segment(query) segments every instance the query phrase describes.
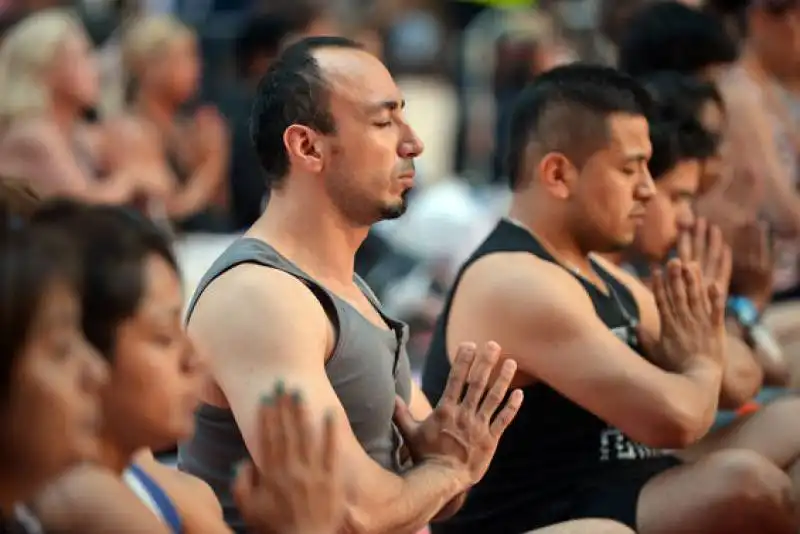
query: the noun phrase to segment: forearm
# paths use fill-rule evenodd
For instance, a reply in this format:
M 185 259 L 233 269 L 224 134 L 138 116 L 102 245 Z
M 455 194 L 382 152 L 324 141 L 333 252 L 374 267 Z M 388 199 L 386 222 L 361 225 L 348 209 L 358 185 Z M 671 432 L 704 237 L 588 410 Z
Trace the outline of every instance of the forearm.
M 674 387 L 670 391 L 671 406 L 672 411 L 670 415 L 677 424 L 681 433 L 678 445 L 686 445 L 692 443 L 704 435 L 712 425 L 718 409 L 718 403 L 723 373 L 721 366 L 702 357 L 698 357 L 687 363 L 678 374 L 674 375 Z
M 404 477 L 398 479 L 394 487 L 381 498 L 379 502 L 366 496 L 348 507 L 345 524 L 339 534 L 380 534 L 390 532 L 394 534 L 414 534 L 426 526 L 445 506 L 466 490 L 450 470 L 442 465 L 432 462 L 425 462 L 405 473 Z
M 168 210 L 171 217 L 178 218 L 187 217 L 200 211 L 207 206 L 219 187 L 221 182 L 225 167 L 224 161 L 219 161 L 215 158 L 204 162 L 188 180 L 185 186 L 178 189 L 168 204 Z
M 763 371 L 757 362 L 753 351 L 742 339 L 738 338 L 729 331 L 726 349 L 726 363 L 723 373 L 719 403 L 719 407 L 725 409 L 737 409 L 751 400 L 756 396 L 762 384 L 763 378 Z

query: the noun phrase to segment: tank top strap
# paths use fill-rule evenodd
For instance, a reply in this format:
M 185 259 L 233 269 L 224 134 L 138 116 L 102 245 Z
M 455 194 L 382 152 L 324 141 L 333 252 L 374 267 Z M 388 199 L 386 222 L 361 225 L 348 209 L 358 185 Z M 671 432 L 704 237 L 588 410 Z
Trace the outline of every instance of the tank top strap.
M 155 480 L 136 464 L 131 464 L 126 470 L 123 475 L 124 481 L 143 503 L 155 513 L 169 528 L 173 534 L 180 534 L 182 531 L 182 522 L 176 507 L 171 499 Z

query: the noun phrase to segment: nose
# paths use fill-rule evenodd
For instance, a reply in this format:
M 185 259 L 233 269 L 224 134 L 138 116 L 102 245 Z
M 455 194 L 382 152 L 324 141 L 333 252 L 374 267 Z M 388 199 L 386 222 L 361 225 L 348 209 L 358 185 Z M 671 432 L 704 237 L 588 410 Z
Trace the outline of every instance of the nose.
M 655 183 L 649 171 L 645 165 L 641 174 L 641 178 L 635 191 L 636 200 L 645 204 L 651 200 L 657 193 Z
M 696 219 L 692 206 L 688 203 L 681 207 L 677 214 L 676 223 L 679 231 L 689 231 L 693 229 L 695 225 Z
M 398 155 L 405 159 L 411 159 L 420 156 L 424 151 L 424 144 L 410 125 L 406 125 L 398 150 Z
M 101 356 L 99 352 L 89 345 L 87 341 L 81 341 L 82 346 L 77 349 L 82 352 L 82 356 L 80 375 L 80 386 L 82 390 L 90 394 L 95 395 L 108 383 L 109 377 L 109 363 Z
M 193 341 L 187 336 L 185 338 L 184 353 L 182 359 L 184 363 L 184 368 L 187 372 L 195 374 L 203 374 L 207 371 L 208 363 L 202 352 L 197 349 Z

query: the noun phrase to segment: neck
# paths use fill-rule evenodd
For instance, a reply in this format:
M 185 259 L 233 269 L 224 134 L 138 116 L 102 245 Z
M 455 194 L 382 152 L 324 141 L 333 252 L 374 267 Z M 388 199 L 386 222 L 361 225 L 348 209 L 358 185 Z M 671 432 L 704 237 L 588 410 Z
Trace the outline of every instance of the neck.
M 134 108 L 138 114 L 148 119 L 160 128 L 167 127 L 172 124 L 176 111 L 176 107 L 170 103 L 153 95 L 146 92 L 142 91 L 135 101 Z
M 117 474 L 121 475 L 130 463 L 137 449 L 136 447 L 127 447 L 123 445 L 116 440 L 108 436 L 106 432 L 101 432 L 98 460 L 99 464 Z
M 602 257 L 614 264 L 620 266 L 628 260 L 628 254 L 625 252 L 612 252 L 600 254 Z
M 558 261 L 569 267 L 576 268 L 584 273 L 591 272 L 591 263 L 588 256 L 591 251 L 583 250 L 578 240 L 565 231 L 569 226 L 565 224 L 561 217 L 557 217 L 545 206 L 538 203 L 531 204 L 518 195 L 514 198 L 509 212 L 509 216 L 523 225 L 540 240 L 545 247 L 553 254 Z
M 295 191 L 290 194 L 286 191 L 275 191 L 271 196 L 266 211 L 247 233 L 247 235 L 268 242 L 299 266 L 316 277 L 333 279 L 345 284 L 351 283 L 354 275 L 354 264 L 356 252 L 366 237 L 369 230 L 369 226 L 355 225 L 346 219 L 341 212 L 328 202 L 310 202 L 312 195 L 299 195 L 300 191 Z

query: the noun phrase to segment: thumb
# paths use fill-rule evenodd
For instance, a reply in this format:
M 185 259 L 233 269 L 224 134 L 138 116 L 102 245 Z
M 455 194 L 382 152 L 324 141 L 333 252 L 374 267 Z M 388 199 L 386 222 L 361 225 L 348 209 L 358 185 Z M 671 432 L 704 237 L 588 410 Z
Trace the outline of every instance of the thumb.
M 646 354 L 651 355 L 653 354 L 659 341 L 651 334 L 641 323 L 636 326 L 636 333 L 638 341 L 640 345 L 644 350 Z
M 405 401 L 397 395 L 395 399 L 394 421 L 404 436 L 412 434 L 418 425 L 418 423 L 413 417 Z

